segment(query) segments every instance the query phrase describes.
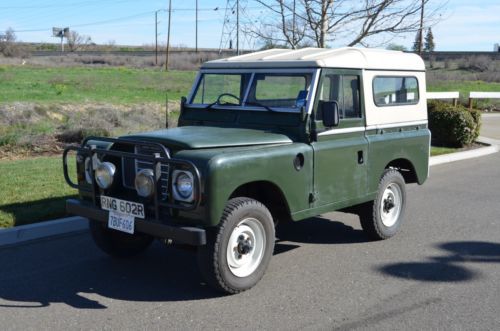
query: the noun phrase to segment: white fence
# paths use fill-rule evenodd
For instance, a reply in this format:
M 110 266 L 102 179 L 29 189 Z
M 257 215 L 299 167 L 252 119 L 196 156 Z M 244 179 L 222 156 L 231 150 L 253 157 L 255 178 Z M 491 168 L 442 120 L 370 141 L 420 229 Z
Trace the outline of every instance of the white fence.
M 453 100 L 453 105 L 456 106 L 459 98 L 459 92 L 457 91 L 455 92 L 427 92 L 427 99 L 449 99 Z
M 469 95 L 469 109 L 472 109 L 473 103 L 473 99 L 500 99 L 500 92 L 470 92 Z

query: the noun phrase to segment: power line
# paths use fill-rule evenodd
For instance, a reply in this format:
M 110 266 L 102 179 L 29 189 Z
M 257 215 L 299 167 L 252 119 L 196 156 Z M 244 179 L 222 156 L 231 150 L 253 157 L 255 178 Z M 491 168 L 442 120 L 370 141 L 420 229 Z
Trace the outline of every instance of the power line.
M 127 16 L 106 20 L 94 22 L 78 24 L 72 24 L 71 26 L 72 28 L 79 27 L 83 27 L 101 25 L 140 17 L 153 14 L 156 11 L 150 11 L 144 12 L 138 14 Z M 14 30 L 15 33 L 38 32 L 46 31 L 51 29 L 51 26 L 46 28 L 42 28 L 24 29 Z M 232 9 L 234 8 L 218 7 L 213 8 L 199 8 L 198 11 L 215 11 Z M 172 12 L 181 11 L 196 11 L 196 8 L 172 8 Z M 258 8 L 257 7 L 247 8 L 246 9 Z M 163 9 L 166 11 L 168 9 Z
M 101 21 L 94 22 L 90 23 L 77 24 L 71 25 L 72 28 L 77 27 L 82 27 L 91 26 L 102 25 L 117 22 L 134 18 L 142 17 L 147 15 L 151 15 L 155 11 L 147 11 L 149 12 L 145 12 L 133 15 L 118 18 Z M 50 29 L 52 28 L 39 28 L 37 29 L 15 30 L 14 31 L 15 33 L 32 32 L 38 32 L 45 31 Z
M 72 3 L 68 3 L 60 2 L 52 4 L 38 5 L 16 6 L 1 6 L 0 9 L 38 9 L 55 8 L 68 7 L 83 6 L 97 4 L 102 4 L 102 0 L 95 0 L 93 1 L 85 1 Z M 114 1 L 114 4 L 115 3 L 131 2 L 135 0 L 116 0 L 118 1 Z

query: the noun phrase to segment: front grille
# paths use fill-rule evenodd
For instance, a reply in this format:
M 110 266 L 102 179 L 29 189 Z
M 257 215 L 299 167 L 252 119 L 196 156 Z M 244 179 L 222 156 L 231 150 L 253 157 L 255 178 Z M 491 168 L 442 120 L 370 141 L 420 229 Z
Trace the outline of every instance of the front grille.
M 135 175 L 140 171 L 144 169 L 150 169 L 154 171 L 153 166 L 153 162 L 142 160 L 126 158 L 122 158 L 123 180 L 123 185 L 128 188 L 135 189 L 134 185 Z M 166 200 L 168 196 L 168 190 L 169 168 L 168 164 L 161 164 L 160 187 L 160 195 L 163 200 Z M 161 154 L 160 150 L 156 147 L 144 145 L 136 145 L 134 149 L 135 154 L 154 156 L 156 152 Z

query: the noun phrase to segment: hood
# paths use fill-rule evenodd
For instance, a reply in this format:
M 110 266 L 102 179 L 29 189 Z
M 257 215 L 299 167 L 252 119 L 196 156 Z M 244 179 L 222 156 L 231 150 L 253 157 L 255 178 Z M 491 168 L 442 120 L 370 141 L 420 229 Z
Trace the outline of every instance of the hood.
M 224 147 L 247 146 L 255 145 L 292 143 L 292 140 L 285 135 L 261 130 L 238 128 L 204 127 L 199 126 L 186 126 L 169 129 L 165 129 L 149 132 L 134 134 L 121 137 L 123 139 L 145 140 L 156 142 L 177 149 L 195 149 Z

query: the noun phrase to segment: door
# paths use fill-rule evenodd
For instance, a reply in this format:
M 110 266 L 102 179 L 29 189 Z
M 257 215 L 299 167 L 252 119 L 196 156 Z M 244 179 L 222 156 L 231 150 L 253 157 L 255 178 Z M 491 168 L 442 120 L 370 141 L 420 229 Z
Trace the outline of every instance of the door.
M 330 206 L 334 209 L 345 207 L 364 197 L 367 193 L 367 162 L 366 158 L 368 145 L 365 135 L 365 124 L 363 99 L 361 70 L 324 69 L 321 74 L 315 102 L 312 126 L 317 138 L 312 144 L 314 152 L 314 190 L 313 207 L 326 207 Z M 338 102 L 340 119 L 338 126 L 330 128 L 323 126 L 321 110 L 321 104 L 325 101 L 334 101 Z

